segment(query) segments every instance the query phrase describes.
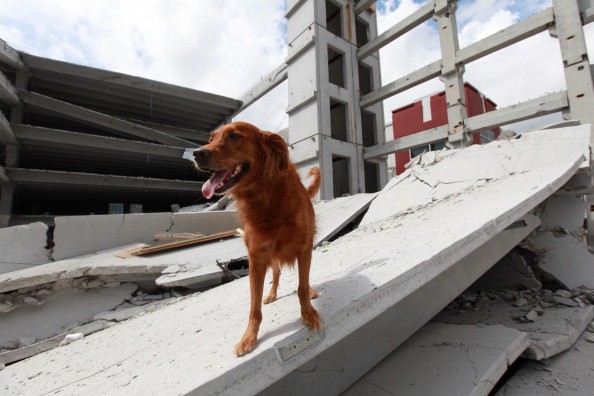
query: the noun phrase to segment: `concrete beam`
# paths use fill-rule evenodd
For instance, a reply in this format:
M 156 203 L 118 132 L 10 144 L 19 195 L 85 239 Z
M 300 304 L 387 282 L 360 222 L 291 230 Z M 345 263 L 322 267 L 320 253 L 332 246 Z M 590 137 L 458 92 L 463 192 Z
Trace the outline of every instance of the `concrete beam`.
M 47 71 L 93 80 L 104 81 L 114 84 L 141 89 L 157 93 L 176 96 L 181 98 L 208 102 L 214 105 L 226 107 L 235 109 L 239 105 L 239 101 L 218 95 L 194 90 L 187 88 L 134 76 L 74 64 L 40 57 L 29 54 L 23 53 L 22 57 L 24 64 L 33 69 L 41 69 Z
M 288 76 L 287 64 L 283 63 L 266 76 L 262 77 L 260 82 L 253 87 L 241 97 L 242 105 L 229 117 L 230 119 L 243 111 L 255 102 L 282 83 L 287 80 Z
M 152 156 L 157 156 L 175 158 L 182 158 L 184 152 L 184 148 L 168 146 L 116 138 L 100 136 L 54 129 L 40 127 L 28 125 L 19 124 L 13 126 L 13 130 L 21 143 L 25 144 L 32 142 L 54 143 L 75 146 L 80 146 L 96 148 L 101 150 L 131 152 L 149 154 Z
M 12 144 L 16 144 L 16 139 L 14 133 L 8 120 L 4 116 L 0 111 L 0 142 L 5 145 Z
M 366 160 L 377 158 L 400 151 L 429 144 L 446 139 L 448 135 L 448 125 L 442 126 L 404 137 L 387 142 L 383 144 L 365 148 L 363 150 L 363 158 Z
M 436 61 L 399 79 L 392 82 L 362 97 L 360 103 L 362 108 L 366 108 L 379 102 L 385 99 L 395 95 L 417 85 L 436 77 L 440 76 L 442 66 L 441 61 Z
M 0 71 L 0 100 L 11 106 L 16 106 L 20 104 L 19 99 L 16 88 L 14 86 L 8 79 L 6 75 Z
M 492 35 L 485 38 L 460 50 L 456 54 L 456 62 L 460 64 L 462 63 L 466 64 L 481 58 L 518 42 L 532 36 L 547 30 L 554 22 L 553 8 L 548 8 Z
M 2 166 L 0 166 L 0 185 L 5 186 L 11 185 L 10 184 L 10 180 L 7 176 L 5 170 L 6 169 Z
M 567 92 L 564 91 L 551 94 L 504 108 L 474 116 L 466 120 L 468 131 L 478 131 L 482 129 L 490 128 L 524 120 L 557 112 L 566 109 L 569 105 Z
M 359 0 L 356 4 L 354 8 L 354 12 L 357 16 L 358 15 L 362 13 L 366 10 L 370 8 L 375 2 L 377 0 Z
M 429 2 L 407 17 L 402 20 L 386 31 L 357 50 L 357 57 L 360 61 L 403 35 L 428 20 L 433 16 L 434 8 L 433 0 Z M 360 1 L 355 8 L 355 13 L 360 13 L 356 11 L 366 3 L 370 3 L 373 1 Z M 365 9 L 369 6 L 362 8 Z
M 21 70 L 24 66 L 21 60 L 18 52 L 7 44 L 4 40 L 0 39 L 0 63 L 3 63 L 7 65 Z
M 64 185 L 84 185 L 116 187 L 153 190 L 188 191 L 199 191 L 203 183 L 191 181 L 168 180 L 162 179 L 137 177 L 109 175 L 43 170 L 15 168 L 6 168 L 7 176 L 14 182 L 19 183 L 38 183 Z
M 594 1 L 592 0 L 579 0 L 580 13 L 581 15 L 582 21 L 584 25 L 588 24 L 594 21 Z
M 168 145 L 180 147 L 196 147 L 195 143 L 187 141 L 153 129 L 148 128 L 104 114 L 49 97 L 38 93 L 20 90 L 19 94 L 22 100 L 28 105 L 35 108 L 40 108 L 86 124 L 104 128 L 118 134 L 123 134 L 127 136 L 133 136 L 148 140 L 155 141 Z

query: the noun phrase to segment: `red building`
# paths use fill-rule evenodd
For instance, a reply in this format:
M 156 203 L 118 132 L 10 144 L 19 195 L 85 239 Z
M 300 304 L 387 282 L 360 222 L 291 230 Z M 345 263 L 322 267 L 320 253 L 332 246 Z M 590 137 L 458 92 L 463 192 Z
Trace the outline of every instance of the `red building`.
M 441 92 L 393 111 L 392 116 L 394 140 L 396 139 L 447 124 L 447 114 L 445 92 Z M 495 110 L 497 105 L 482 94 L 470 84 L 465 83 L 464 88 L 467 112 L 468 117 Z M 427 151 L 441 150 L 445 146 L 446 140 L 396 153 L 396 174 L 402 173 L 405 169 L 405 165 L 410 159 Z M 494 128 L 473 133 L 473 144 L 483 144 L 496 139 L 500 132 L 500 128 Z

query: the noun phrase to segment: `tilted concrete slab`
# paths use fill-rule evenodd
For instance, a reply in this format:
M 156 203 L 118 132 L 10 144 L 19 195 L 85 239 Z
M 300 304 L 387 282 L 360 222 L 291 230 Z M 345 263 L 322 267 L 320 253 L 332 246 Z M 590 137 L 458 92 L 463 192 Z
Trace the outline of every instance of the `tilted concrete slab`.
M 218 267 L 217 262 L 226 262 L 233 259 L 247 257 L 247 250 L 241 237 L 219 242 L 215 245 L 210 245 L 194 248 L 195 258 L 193 263 L 182 266 L 176 265 L 166 268 L 163 275 L 155 281 L 159 286 L 170 287 L 180 286 L 192 288 L 199 288 L 218 283 L 224 275 L 223 271 Z M 315 246 L 332 238 L 366 209 L 377 194 L 357 194 L 350 196 L 342 197 L 327 201 L 322 201 L 315 204 L 316 222 L 317 231 L 315 239 Z M 233 212 L 219 212 L 228 215 L 234 215 Z
M 359 194 L 336 198 L 332 200 L 318 202 L 313 206 L 316 214 L 316 229 L 315 244 L 316 246 L 325 241 L 327 241 L 344 229 L 344 227 L 355 219 L 368 208 L 371 203 L 378 193 L 363 193 Z
M 44 223 L 38 222 L 30 224 L 4 228 L 0 229 L 0 274 L 19 270 L 42 264 L 48 263 L 50 259 L 50 253 L 47 248 L 48 240 L 47 234 L 48 228 Z
M 576 396 L 594 395 L 594 379 L 592 362 L 594 362 L 594 342 L 588 341 L 585 337 L 594 337 L 594 333 L 585 332 L 577 342 L 575 346 L 566 352 L 550 359 L 543 363 L 539 362 L 529 361 L 520 368 L 494 395 L 501 396 L 550 395 Z
M 241 358 L 233 356 L 233 345 L 242 337 L 249 308 L 249 279 L 243 278 L 91 335 L 83 340 L 9 366 L 0 372 L 1 388 L 9 393 L 98 393 L 253 394 L 265 390 L 270 394 L 281 391 L 285 394 L 300 393 L 313 385 L 322 394 L 335 394 L 344 390 L 417 330 L 522 239 L 527 228 L 506 228 L 562 186 L 575 172 L 583 161 L 583 146 L 590 144 L 588 135 L 574 142 L 574 150 L 564 150 L 564 159 L 492 180 L 443 199 L 362 227 L 314 251 L 310 283 L 321 293 L 313 303 L 320 312 L 325 324 L 324 332 L 310 333 L 300 322 L 300 311 L 296 296 L 297 276 L 296 271 L 284 271 L 277 302 L 264 306 L 259 344 L 253 352 Z M 530 140 L 515 145 L 513 153 L 501 145 L 500 157 L 513 155 L 520 161 L 543 150 L 531 151 Z M 550 134 L 539 137 L 554 149 L 565 136 L 550 130 Z
M 342 396 L 353 396 L 377 394 L 410 396 L 443 395 L 487 395 L 498 381 L 529 344 L 528 336 L 522 332 L 499 325 L 482 327 L 466 325 L 450 325 L 438 323 L 428 323 L 343 393 Z
M 458 193 L 472 186 L 478 186 L 496 179 L 528 171 L 540 167 L 545 167 L 552 164 L 565 162 L 568 156 L 574 156 L 576 150 L 581 151 L 585 160 L 590 158 L 589 145 L 584 144 L 584 136 L 589 135 L 590 124 L 577 126 L 525 133 L 518 139 L 491 142 L 485 145 L 474 145 L 462 150 L 431 152 L 420 156 L 415 165 L 406 170 L 403 174 L 391 180 L 371 206 L 361 223 L 363 225 L 385 218 L 410 208 L 428 204 L 436 200 L 441 200 L 449 195 Z M 552 148 L 549 141 L 553 133 L 558 135 L 555 139 L 557 146 Z M 388 194 L 392 190 L 397 190 L 398 194 Z M 587 168 L 588 161 L 579 165 Z M 503 151 L 508 155 L 500 155 Z

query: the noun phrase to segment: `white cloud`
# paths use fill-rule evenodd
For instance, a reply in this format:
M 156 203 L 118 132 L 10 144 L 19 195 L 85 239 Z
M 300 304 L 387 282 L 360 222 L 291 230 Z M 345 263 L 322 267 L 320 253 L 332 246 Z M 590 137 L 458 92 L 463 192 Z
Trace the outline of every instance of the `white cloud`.
M 0 0 L 0 37 L 17 49 L 43 56 L 144 77 L 232 97 L 239 98 L 263 76 L 283 62 L 286 56 L 284 0 L 243 1 L 239 0 L 180 1 L 148 0 L 139 1 L 127 0 L 78 1 Z M 465 78 L 502 107 L 565 88 L 557 42 L 546 32 L 466 66 Z M 460 36 L 460 45 L 464 47 L 550 6 L 552 0 L 460 0 L 456 14 Z M 437 24 L 431 19 L 381 50 L 382 82 L 386 84 L 440 58 Z M 257 124 L 265 129 L 276 130 L 286 126 L 287 87 L 283 84 L 254 106 L 241 114 L 240 118 Z M 381 33 L 425 3 L 417 0 L 383 0 L 378 8 L 378 28 Z M 425 96 L 443 90 L 443 85 L 437 78 L 414 89 L 389 99 L 385 103 L 386 122 L 390 122 L 392 110 Z M 594 44 L 594 25 L 586 28 L 587 43 L 591 51 Z
M 84 1 L 57 0 L 53 1 L 17 0 L 0 0 L 0 37 L 15 48 L 37 55 L 148 78 L 227 96 L 238 98 L 258 81 L 259 77 L 266 74 L 284 61 L 286 54 L 284 31 L 284 6 L 282 1 L 272 0 L 253 2 L 234 0 L 166 2 L 161 0 L 125 1 L 118 0 Z M 271 130 L 279 121 L 271 113 L 284 114 L 287 94 L 276 92 L 277 99 L 265 107 L 247 114 L 253 122 L 260 118 L 259 126 Z

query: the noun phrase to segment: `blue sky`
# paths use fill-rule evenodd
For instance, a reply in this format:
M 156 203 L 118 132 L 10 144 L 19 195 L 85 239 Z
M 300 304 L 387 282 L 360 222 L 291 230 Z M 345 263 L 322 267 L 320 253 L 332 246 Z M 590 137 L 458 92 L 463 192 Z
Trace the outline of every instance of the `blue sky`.
M 283 62 L 286 56 L 286 41 L 285 2 L 281 0 L 246 1 L 236 0 L 167 1 L 163 0 L 0 0 L 0 37 L 16 49 L 37 55 L 139 76 L 238 98 L 270 71 Z M 558 45 L 546 32 L 467 66 L 465 78 L 502 107 L 565 88 Z M 551 0 L 459 0 L 457 14 L 461 47 L 494 33 L 551 5 Z M 440 55 L 435 22 L 429 21 L 381 50 L 382 80 L 385 84 L 438 59 Z M 286 82 L 240 117 L 265 129 L 274 130 L 287 126 L 289 118 L 284 114 L 288 95 Z M 381 33 L 424 3 L 416 0 L 380 0 L 378 4 L 378 26 Z M 443 84 L 437 79 L 384 102 L 386 122 L 390 121 L 391 110 L 443 89 Z M 588 46 L 594 44 L 593 28 L 587 27 Z

